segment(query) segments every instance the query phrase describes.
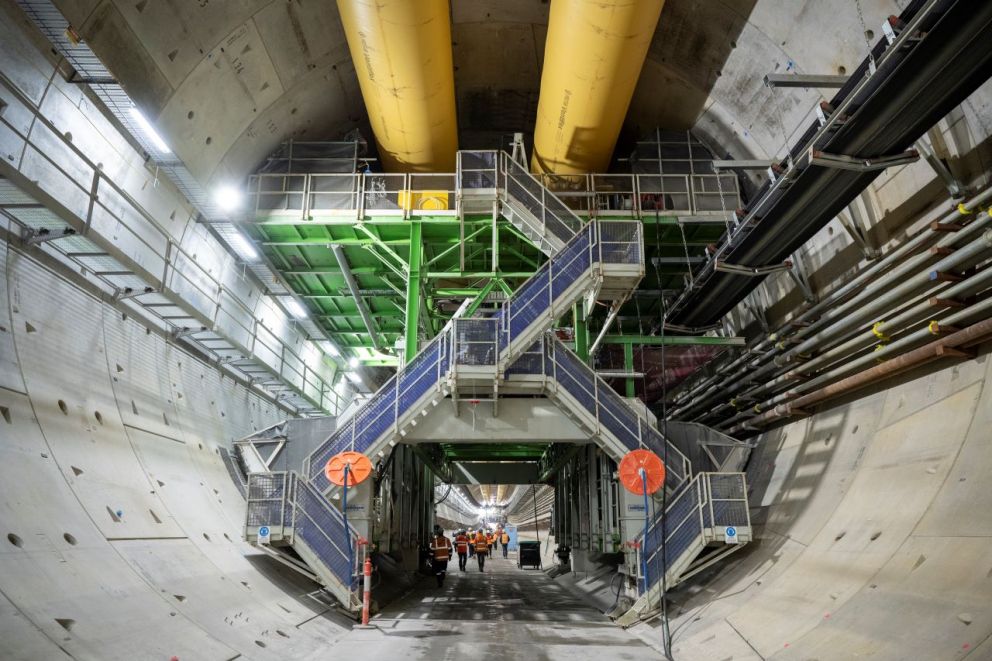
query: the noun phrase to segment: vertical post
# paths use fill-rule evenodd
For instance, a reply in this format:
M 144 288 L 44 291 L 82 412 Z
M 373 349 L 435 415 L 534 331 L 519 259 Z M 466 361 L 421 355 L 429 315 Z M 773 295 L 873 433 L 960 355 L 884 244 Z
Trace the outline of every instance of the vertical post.
M 421 293 L 421 275 L 420 271 L 422 255 L 422 229 L 420 220 L 411 220 L 410 225 L 410 245 L 409 268 L 406 293 L 405 330 L 405 360 L 408 364 L 417 353 L 418 348 L 417 344 Z
M 578 356 L 583 362 L 588 363 L 589 355 L 589 339 L 588 326 L 585 318 L 583 306 L 581 302 L 573 304 L 573 322 L 575 341 L 575 349 Z
M 371 583 L 371 561 L 366 552 L 366 557 L 364 563 L 363 572 L 364 576 L 363 595 L 362 626 L 369 626 L 370 605 Z
M 632 373 L 634 369 L 633 350 L 633 345 L 630 341 L 623 344 L 624 369 L 628 374 Z M 629 398 L 635 397 L 636 393 L 634 378 L 628 377 L 625 380 L 625 395 Z
M 346 538 L 347 552 L 348 552 L 349 582 L 348 589 L 351 590 L 352 586 L 352 579 L 354 568 L 354 563 L 350 533 L 347 517 L 347 499 L 350 474 L 350 465 L 345 463 L 344 474 L 343 505 L 343 520 Z

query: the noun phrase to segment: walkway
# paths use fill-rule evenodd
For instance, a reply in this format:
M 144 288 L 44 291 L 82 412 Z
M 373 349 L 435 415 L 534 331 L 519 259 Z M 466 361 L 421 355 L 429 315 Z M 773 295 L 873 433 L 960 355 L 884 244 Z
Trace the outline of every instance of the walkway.
M 425 579 L 412 591 L 394 602 L 371 621 L 377 628 L 367 630 L 355 629 L 333 647 L 336 658 L 357 658 L 430 659 L 434 661 L 471 658 L 488 659 L 520 659 L 529 661 L 634 660 L 642 661 L 664 658 L 639 639 L 610 623 L 605 616 L 553 582 L 542 571 L 517 569 L 512 553 L 510 561 L 498 557 L 487 560 L 486 571 L 480 574 L 475 559 L 470 557 L 467 573 L 457 571 L 457 557 L 442 589 L 436 588 L 433 577 Z

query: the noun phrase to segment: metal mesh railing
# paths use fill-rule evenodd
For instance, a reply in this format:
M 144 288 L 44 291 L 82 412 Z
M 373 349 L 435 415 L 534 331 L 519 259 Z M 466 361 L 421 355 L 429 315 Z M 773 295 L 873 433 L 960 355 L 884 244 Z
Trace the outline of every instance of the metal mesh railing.
M 750 528 L 750 520 L 746 495 L 745 477 L 743 473 L 699 473 L 669 505 L 664 514 L 664 526 L 661 512 L 656 515 L 643 542 L 642 552 L 647 555 L 647 588 L 661 580 L 663 571 L 668 571 L 688 552 L 697 553 L 709 539 L 702 538 L 707 529 L 723 527 Z M 664 527 L 666 535 L 665 552 L 662 556 L 662 531 Z
M 456 365 L 479 366 L 495 365 L 497 361 L 497 329 L 498 319 L 494 318 L 484 319 L 462 319 L 454 320 L 454 361 Z
M 395 432 L 402 417 L 408 414 L 411 408 L 427 394 L 437 390 L 442 375 L 447 372 L 450 357 L 449 336 L 443 332 L 420 352 L 408 364 L 381 387 L 355 414 L 349 422 L 338 429 L 314 450 L 308 458 L 307 475 L 319 489 L 324 490 L 330 486 L 323 473 L 327 461 L 337 453 L 347 450 L 365 452 L 387 433 Z
M 253 527 L 260 526 L 281 527 L 287 524 L 285 513 L 287 498 L 287 472 L 275 472 L 273 473 L 253 473 L 248 476 L 248 493 L 246 513 L 246 526 Z
M 546 230 L 562 242 L 569 242 L 585 223 L 568 205 L 550 191 L 522 165 L 515 161 L 503 152 L 500 156 L 501 190 L 505 201 L 528 212 L 539 225 L 532 229 L 543 235 Z
M 460 189 L 464 191 L 496 189 L 498 185 L 497 178 L 497 166 L 500 152 L 493 150 L 485 151 L 457 151 L 457 163 L 456 180 Z
M 358 556 L 354 547 L 359 537 L 351 525 L 346 528 L 343 515 L 309 484 L 294 474 L 292 478 L 295 486 L 294 515 L 294 538 L 301 540 L 340 581 L 344 585 L 350 589 L 356 572 L 355 561 Z M 349 554 L 349 540 L 352 547 Z
M 555 338 L 549 337 L 546 341 L 551 342 L 551 359 L 554 369 L 554 377 L 560 388 L 564 389 L 582 407 L 594 416 L 606 431 L 629 450 L 646 448 L 667 459 L 666 469 L 666 486 L 673 491 L 679 489 L 691 474 L 691 463 L 685 455 L 640 417 L 632 407 L 587 365 Z

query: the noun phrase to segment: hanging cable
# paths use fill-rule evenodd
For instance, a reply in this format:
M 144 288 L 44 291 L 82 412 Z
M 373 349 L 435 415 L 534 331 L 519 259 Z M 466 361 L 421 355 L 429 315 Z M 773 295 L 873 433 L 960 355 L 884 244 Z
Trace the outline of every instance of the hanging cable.
M 354 561 L 350 531 L 347 516 L 347 500 L 350 469 L 350 464 L 346 463 L 344 467 L 343 509 L 343 519 L 347 542 L 347 545 L 350 577 L 349 578 L 349 590 L 353 589 L 353 583 L 355 572 Z
M 661 597 L 663 648 L 666 658 L 670 661 L 674 661 L 671 648 L 671 636 L 668 609 L 667 584 L 667 509 L 668 491 L 667 487 L 663 482 L 662 487 L 661 548 L 661 584 L 662 590 Z M 661 301 L 661 339 L 662 399 L 661 431 L 664 440 L 663 457 L 663 463 L 667 468 L 669 461 L 669 444 L 667 432 L 667 423 L 668 419 L 667 404 L 666 343 L 665 343 L 667 304 L 663 295 Z

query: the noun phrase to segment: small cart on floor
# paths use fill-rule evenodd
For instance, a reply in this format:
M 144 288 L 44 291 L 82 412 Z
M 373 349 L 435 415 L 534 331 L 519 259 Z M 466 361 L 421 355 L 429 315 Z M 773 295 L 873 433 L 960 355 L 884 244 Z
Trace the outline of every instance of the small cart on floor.
M 523 568 L 527 566 L 542 569 L 542 564 L 540 546 L 540 541 L 521 541 L 518 545 L 518 568 Z

